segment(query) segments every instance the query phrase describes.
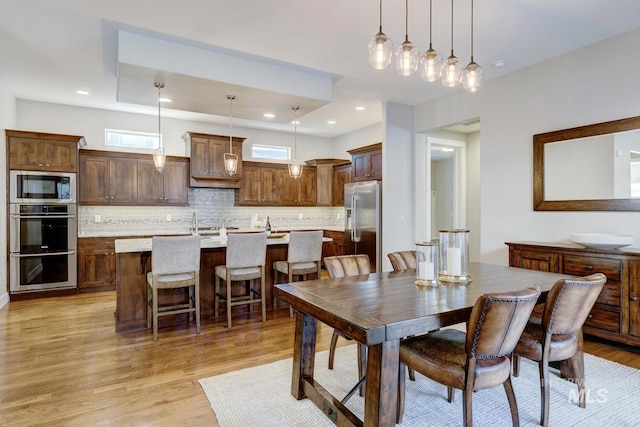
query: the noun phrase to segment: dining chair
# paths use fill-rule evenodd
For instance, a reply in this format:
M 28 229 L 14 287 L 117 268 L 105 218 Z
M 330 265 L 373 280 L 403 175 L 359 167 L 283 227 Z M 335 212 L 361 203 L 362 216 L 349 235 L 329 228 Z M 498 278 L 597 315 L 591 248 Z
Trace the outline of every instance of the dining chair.
M 516 400 L 511 381 L 511 355 L 540 295 L 540 290 L 536 287 L 513 292 L 485 294 L 479 297 L 474 304 L 468 322 L 467 333 L 452 329 L 445 329 L 418 336 L 403 339 L 400 344 L 397 413 L 397 423 L 402 423 L 405 407 L 405 368 L 410 367 L 432 380 L 448 387 L 448 402 L 453 401 L 454 389 L 463 390 L 463 425 L 472 426 L 472 397 L 474 391 L 495 387 L 502 384 L 507 395 L 513 426 L 519 426 L 519 419 Z
M 261 303 L 262 322 L 266 322 L 265 277 L 266 247 L 266 233 L 262 233 L 233 233 L 228 235 L 226 253 L 226 264 L 215 266 L 214 315 L 217 319 L 219 312 L 219 305 L 221 301 L 225 302 L 228 328 L 232 328 L 232 307 L 240 305 L 249 305 L 250 312 L 253 308 L 253 304 Z M 246 292 L 241 295 L 233 295 L 231 283 L 241 281 L 246 284 Z M 253 285 L 256 280 L 260 280 L 259 287 Z
M 416 269 L 416 250 L 412 251 L 401 251 L 388 253 L 387 255 L 392 265 L 393 271 L 401 271 L 409 269 Z
M 151 256 L 152 270 L 147 273 L 148 290 L 147 295 L 147 328 L 153 327 L 153 340 L 158 341 L 158 317 L 185 313 L 189 313 L 189 321 L 192 321 L 195 313 L 196 327 L 196 332 L 200 334 L 200 288 L 199 279 L 201 244 L 200 236 L 153 236 L 152 241 L 152 250 Z M 159 306 L 158 290 L 188 288 L 187 302 Z
M 315 274 L 318 279 L 320 278 L 321 268 L 323 236 L 323 231 L 293 231 L 289 233 L 289 240 L 287 257 L 287 261 L 275 261 L 273 264 L 273 271 L 274 285 L 278 283 L 278 278 L 279 274 L 286 275 L 289 283 L 293 281 L 293 276 L 301 276 L 303 280 L 307 280 L 308 274 Z M 289 306 L 290 317 L 293 317 L 293 308 Z M 275 309 L 276 303 L 276 298 L 274 294 L 273 304 Z
M 513 357 L 513 376 L 518 378 L 520 365 L 520 356 L 537 362 L 539 370 L 541 395 L 541 408 L 540 423 L 543 427 L 548 425 L 549 419 L 550 390 L 549 383 L 549 362 L 568 360 L 572 371 L 576 375 L 574 379 L 579 389 L 579 406 L 584 409 L 586 405 L 584 379 L 584 361 L 575 359 L 583 354 L 578 353 L 581 329 L 607 280 L 605 274 L 597 273 L 582 278 L 568 279 L 563 279 L 556 282 L 550 291 L 546 299 L 541 319 L 533 317 L 528 322 L 521 337 L 514 350 Z
M 330 278 L 340 278 L 349 276 L 366 275 L 370 274 L 370 262 L 369 257 L 365 254 L 359 254 L 357 255 L 348 255 L 325 257 L 323 261 L 327 272 Z M 351 341 L 351 338 L 334 329 L 330 345 L 328 364 L 328 369 L 333 369 L 338 336 Z M 363 379 L 366 365 L 366 347 L 359 342 L 357 350 L 358 370 L 358 378 Z M 364 393 L 361 388 L 360 394 Z

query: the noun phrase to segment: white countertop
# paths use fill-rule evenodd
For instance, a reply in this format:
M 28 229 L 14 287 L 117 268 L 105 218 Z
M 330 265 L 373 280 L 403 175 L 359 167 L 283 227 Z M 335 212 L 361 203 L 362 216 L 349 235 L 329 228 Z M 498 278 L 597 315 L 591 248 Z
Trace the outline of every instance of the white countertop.
M 152 243 L 152 238 L 128 238 L 124 239 L 115 239 L 115 253 L 146 252 L 151 251 Z M 202 236 L 201 243 L 201 248 L 226 248 L 227 244 L 227 238 L 222 238 L 218 236 Z M 267 239 L 267 245 L 288 244 L 289 240 L 289 234 L 284 234 L 283 237 Z M 323 242 L 328 242 L 334 239 L 323 237 Z

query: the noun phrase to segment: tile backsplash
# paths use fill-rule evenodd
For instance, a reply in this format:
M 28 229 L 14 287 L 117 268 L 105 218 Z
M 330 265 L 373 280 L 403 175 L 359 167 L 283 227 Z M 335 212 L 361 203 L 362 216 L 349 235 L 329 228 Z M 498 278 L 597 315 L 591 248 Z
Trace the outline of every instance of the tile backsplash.
M 183 233 L 188 231 L 192 225 L 193 212 L 197 213 L 199 227 L 215 227 L 224 225 L 230 227 L 249 228 L 254 214 L 261 220 L 269 216 L 273 230 L 304 227 L 315 228 L 342 227 L 344 208 L 340 207 L 246 207 L 234 206 L 238 190 L 228 189 L 209 189 L 189 188 L 189 206 L 78 206 L 78 232 L 80 237 L 149 235 Z

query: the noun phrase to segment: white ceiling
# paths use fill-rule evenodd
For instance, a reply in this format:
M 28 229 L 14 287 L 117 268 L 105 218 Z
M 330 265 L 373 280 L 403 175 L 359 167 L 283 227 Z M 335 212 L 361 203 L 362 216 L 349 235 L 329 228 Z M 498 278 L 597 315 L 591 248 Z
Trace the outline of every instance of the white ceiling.
M 305 134 L 332 137 L 380 122 L 383 100 L 414 105 L 462 88 L 447 89 L 436 83 L 424 83 L 417 74 L 400 78 L 392 68 L 377 72 L 368 66 L 367 45 L 379 26 L 379 2 L 375 0 L 326 0 L 322 1 L 262 0 L 2 0 L 0 11 L 0 84 L 9 88 L 20 99 L 152 114 L 157 114 L 157 91 L 150 76 L 168 77 L 165 69 L 137 73 L 139 80 L 118 79 L 118 30 L 124 30 L 198 49 L 224 52 L 257 61 L 333 77 L 333 97 L 328 103 L 308 98 L 284 94 L 279 90 L 259 92 L 233 82 L 201 81 L 195 83 L 190 72 L 174 76 L 162 94 L 176 100 L 163 108 L 164 116 L 220 123 L 228 123 L 228 101 L 222 93 L 237 92 L 238 99 L 234 103 L 234 123 L 245 126 L 291 131 L 291 104 L 299 103 L 302 111 L 298 131 Z M 640 27 L 640 0 L 475 0 L 474 60 L 485 68 L 485 78 L 490 79 Z M 470 0 L 455 0 L 454 46 L 456 55 L 466 64 L 470 56 Z M 428 0 L 410 0 L 408 37 L 422 51 L 426 50 L 429 37 Z M 450 50 L 450 1 L 434 0 L 433 47 L 446 57 Z M 383 4 L 383 31 L 398 45 L 404 40 L 405 2 L 385 0 Z M 277 116 L 274 120 L 255 117 L 262 105 L 272 104 Z M 493 68 L 492 64 L 500 60 L 508 62 L 504 68 Z M 77 88 L 91 91 L 89 96 L 76 95 Z M 355 111 L 356 106 L 365 106 L 365 111 Z

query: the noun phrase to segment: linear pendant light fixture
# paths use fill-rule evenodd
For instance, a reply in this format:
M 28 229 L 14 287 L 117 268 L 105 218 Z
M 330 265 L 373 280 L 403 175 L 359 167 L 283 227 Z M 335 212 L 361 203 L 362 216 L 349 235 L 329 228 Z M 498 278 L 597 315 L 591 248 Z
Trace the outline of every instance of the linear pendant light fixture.
M 233 107 L 232 109 L 233 102 L 237 97 L 231 93 L 226 96 L 229 101 L 230 105 L 229 134 L 229 152 L 223 155 L 224 161 L 225 171 L 228 175 L 233 176 L 237 172 L 238 158 L 237 154 L 233 154 L 233 144 L 232 129 Z
M 161 122 L 161 89 L 165 87 L 165 84 L 161 82 L 154 82 L 154 87 L 158 88 L 158 129 L 159 147 L 155 151 L 153 157 L 155 166 L 159 173 L 163 171 L 166 159 L 166 153 L 162 143 Z
M 429 0 L 429 48 L 420 58 L 416 48 L 408 39 L 408 0 L 405 0 L 405 42 L 395 50 L 396 69 L 401 76 L 409 76 L 419 68 L 421 78 L 428 83 L 440 80 L 444 87 L 454 87 L 463 82 L 464 89 L 469 92 L 476 92 L 482 87 L 484 69 L 474 61 L 474 7 L 473 0 L 471 0 L 471 61 L 463 70 L 463 66 L 454 53 L 454 1 L 451 0 L 451 54 L 444 62 L 442 57 L 432 46 L 433 20 L 433 0 Z M 380 70 L 386 68 L 390 59 L 384 52 L 385 42 L 392 46 L 389 39 L 382 31 L 382 0 L 380 0 L 380 31 L 369 44 L 369 60 L 372 68 Z
M 464 89 L 468 92 L 477 92 L 481 88 L 483 80 L 483 68 L 474 61 L 473 52 L 473 41 L 474 19 L 473 21 L 474 13 L 474 0 L 471 0 L 471 62 L 463 69 L 462 81 Z
M 381 70 L 387 68 L 391 62 L 393 51 L 393 43 L 382 31 L 382 0 L 380 0 L 380 22 L 379 31 L 371 40 L 368 45 L 369 51 L 369 63 L 371 67 L 377 70 Z
M 292 161 L 288 164 L 290 178 L 297 179 L 301 177 L 303 169 L 303 163 L 297 160 L 297 122 L 297 112 L 300 108 L 295 104 L 292 108 L 294 115 L 294 146 L 293 157 Z
M 396 71 L 402 76 L 409 76 L 417 70 L 419 53 L 416 47 L 408 40 L 408 0 L 405 0 L 405 40 L 397 49 L 395 53 L 396 61 Z

